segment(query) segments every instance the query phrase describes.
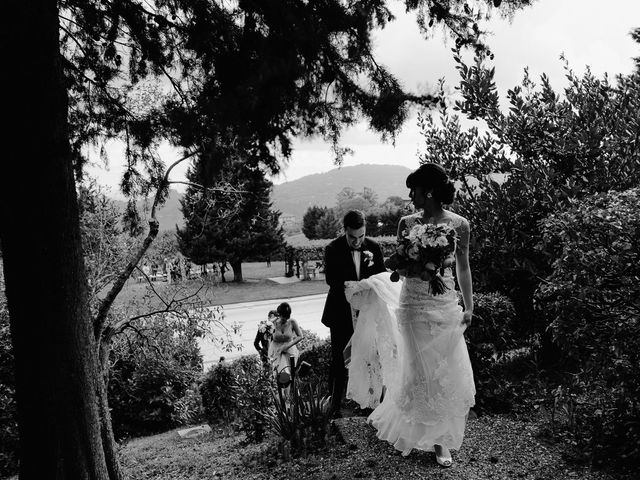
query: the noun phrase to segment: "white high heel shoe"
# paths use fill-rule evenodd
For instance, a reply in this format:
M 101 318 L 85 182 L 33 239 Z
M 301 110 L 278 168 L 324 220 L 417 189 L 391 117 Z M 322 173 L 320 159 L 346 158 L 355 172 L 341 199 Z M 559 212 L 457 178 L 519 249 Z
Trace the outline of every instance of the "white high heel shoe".
M 451 467 L 453 463 L 452 460 L 451 454 L 447 448 L 443 446 L 440 447 L 442 454 L 440 455 L 439 456 L 436 452 L 436 462 L 441 466 L 445 468 L 447 468 Z

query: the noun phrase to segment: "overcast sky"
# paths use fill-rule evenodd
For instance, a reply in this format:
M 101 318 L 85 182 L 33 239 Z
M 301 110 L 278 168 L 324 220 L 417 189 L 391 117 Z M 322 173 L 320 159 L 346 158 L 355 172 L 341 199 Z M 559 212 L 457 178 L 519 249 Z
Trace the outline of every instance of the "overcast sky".
M 559 57 L 563 52 L 573 71 L 582 73 L 588 64 L 596 76 L 631 73 L 633 66 L 633 57 L 640 56 L 640 47 L 631 40 L 630 31 L 640 25 L 640 0 L 536 0 L 532 6 L 518 12 L 512 20 L 495 17 L 487 23 L 484 28 L 492 32 L 487 42 L 495 55 L 496 81 L 500 95 L 504 97 L 506 90 L 520 83 L 524 69 L 528 66 L 531 78 L 538 79 L 543 72 L 547 74 L 556 90 L 560 92 L 566 84 L 564 66 Z M 444 77 L 451 91 L 459 80 L 450 50 L 454 44 L 439 32 L 426 41 L 418 30 L 414 16 L 403 13 L 402 2 L 391 2 L 396 20 L 374 36 L 378 62 L 385 64 L 402 82 L 407 89 L 422 93 L 436 85 L 438 79 Z M 399 164 L 415 169 L 418 163 L 416 154 L 420 148 L 421 139 L 414 115 L 409 119 L 396 139 L 395 146 L 381 141 L 364 123 L 346 131 L 343 136 L 343 146 L 351 147 L 355 153 L 345 158 L 344 166 L 366 163 L 385 164 Z M 294 152 L 289 163 L 274 181 L 280 183 L 293 180 L 309 174 L 327 171 L 335 167 L 328 144 L 318 139 L 302 139 L 294 142 Z M 97 165 L 88 171 L 102 184 L 110 187 L 113 195 L 118 197 L 118 185 L 124 162 L 123 146 L 113 143 L 108 145 L 109 169 Z M 160 152 L 167 165 L 180 155 L 169 146 L 164 144 Z M 181 180 L 187 168 L 185 164 L 172 179 Z M 97 154 L 91 158 L 100 165 Z

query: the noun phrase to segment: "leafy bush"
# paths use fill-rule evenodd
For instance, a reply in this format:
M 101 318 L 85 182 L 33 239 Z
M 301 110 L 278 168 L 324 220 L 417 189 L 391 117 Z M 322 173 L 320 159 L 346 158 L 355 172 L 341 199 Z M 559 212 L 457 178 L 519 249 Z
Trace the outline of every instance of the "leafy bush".
M 331 349 L 331 345 L 329 340 L 322 340 L 319 342 L 311 345 L 300 352 L 299 362 L 305 361 L 311 365 L 311 372 L 303 381 L 312 385 L 320 385 L 327 382 L 329 375 L 332 356 Z
M 293 262 L 298 261 L 303 262 L 313 260 L 319 260 L 324 258 L 324 251 L 326 247 L 333 239 L 316 239 L 312 240 L 297 241 L 294 245 L 287 245 L 285 251 L 285 261 L 289 260 Z M 390 256 L 395 250 L 397 243 L 395 236 L 379 236 L 372 239 L 380 245 L 384 257 Z
M 310 348 L 315 345 L 320 344 L 322 341 L 316 333 L 306 329 L 302 327 L 300 327 L 301 332 L 303 336 L 303 338 L 297 345 L 298 350 L 301 352 Z
M 256 354 L 242 356 L 230 363 L 220 363 L 210 368 L 203 379 L 200 389 L 203 402 L 203 407 L 207 421 L 211 424 L 226 422 L 245 433 L 247 441 L 256 443 L 262 441 L 266 432 L 266 421 L 263 416 L 258 413 L 267 409 L 272 404 L 271 391 L 273 384 L 270 371 L 265 368 Z
M 139 329 L 134 332 L 127 332 L 116 341 L 111 356 L 111 373 L 108 392 L 115 437 L 120 438 L 133 435 L 141 435 L 163 431 L 198 420 L 200 415 L 201 402 L 196 385 L 202 370 L 202 359 L 194 335 L 184 332 L 180 333 L 168 327 L 167 321 L 160 316 L 149 320 Z
M 248 442 L 261 442 L 267 433 L 268 419 L 263 415 L 279 401 L 276 388 L 270 371 L 264 368 L 256 354 L 242 356 L 229 364 L 221 363 L 209 369 L 200 386 L 204 412 L 208 422 L 214 424 L 222 421 L 234 423 L 236 428 L 245 433 Z M 306 428 L 314 432 L 318 432 L 317 420 L 318 399 L 322 399 L 328 391 L 326 384 L 331 360 L 331 350 L 329 341 L 317 339 L 317 335 L 304 331 L 310 346 L 301 351 L 299 361 L 306 361 L 312 365 L 312 371 L 304 378 L 297 379 L 295 387 L 303 392 L 305 404 L 299 407 L 307 410 L 312 409 L 311 416 Z
M 569 426 L 577 436 L 582 447 L 596 463 L 615 457 L 617 464 L 640 463 L 640 377 L 637 370 L 640 363 L 640 230 L 640 187 L 623 192 L 611 192 L 572 202 L 568 210 L 550 216 L 543 224 L 543 247 L 553 254 L 553 271 L 537 292 L 538 302 L 550 325 L 554 342 L 560 347 L 564 363 L 577 375 L 569 375 L 571 395 L 557 395 L 565 406 L 572 405 Z
M 490 344 L 492 350 L 499 356 L 512 349 L 522 346 L 514 334 L 514 329 L 516 325 L 516 313 L 512 301 L 503 294 L 495 293 L 474 293 L 474 313 L 478 318 L 466 332 L 466 337 L 471 344 Z
M 221 362 L 211 367 L 206 373 L 200 385 L 200 390 L 205 418 L 210 425 L 229 421 L 235 413 L 236 407 L 234 399 L 231 393 L 235 384 L 235 379 L 230 365 L 225 362 Z
M 542 236 L 541 223 L 548 215 L 564 207 L 572 199 L 578 199 L 595 193 L 626 189 L 636 185 L 640 170 L 640 156 L 636 133 L 640 127 L 640 85 L 638 72 L 616 78 L 616 83 L 597 78 L 588 70 L 580 77 L 567 68 L 568 87 L 560 94 L 556 93 L 544 74 L 536 85 L 526 70 L 521 84 L 506 92 L 509 110 L 500 108 L 494 68 L 485 64 L 486 58 L 480 53 L 474 65 L 467 65 L 456 55 L 461 81 L 459 87 L 462 98 L 454 107 L 469 119 L 485 121 L 488 130 L 477 128 L 464 129 L 458 117 L 449 112 L 444 101 L 440 118 L 434 119 L 432 115 L 422 116 L 422 130 L 426 143 L 420 161 L 441 163 L 459 183 L 459 192 L 454 209 L 470 221 L 472 230 L 471 259 L 476 287 L 485 291 L 499 291 L 513 299 L 519 319 L 519 332 L 533 327 L 547 346 L 545 334 L 548 326 L 534 309 L 534 295 L 541 279 L 550 274 L 553 257 L 539 247 Z
M 4 477 L 14 473 L 17 469 L 18 463 L 17 454 L 19 437 L 18 436 L 17 408 L 15 396 L 14 362 L 9 325 L 9 315 L 4 294 L 0 291 L 0 405 L 3 405 L 0 409 L 0 476 Z
M 531 350 L 513 333 L 516 322 L 516 314 L 512 302 L 503 295 L 495 293 L 475 293 L 474 298 L 474 312 L 477 317 L 465 334 L 476 385 L 476 409 L 478 413 L 500 413 L 509 412 L 528 396 L 528 385 L 525 379 L 532 371 Z
M 274 387 L 272 378 L 269 370 L 264 368 L 257 355 L 247 355 L 240 358 L 232 363 L 232 371 L 234 375 L 235 383 L 233 391 L 233 397 L 241 431 L 245 433 L 247 442 L 259 443 L 264 439 L 267 428 L 267 421 L 260 412 L 265 411 L 272 403 L 271 391 Z

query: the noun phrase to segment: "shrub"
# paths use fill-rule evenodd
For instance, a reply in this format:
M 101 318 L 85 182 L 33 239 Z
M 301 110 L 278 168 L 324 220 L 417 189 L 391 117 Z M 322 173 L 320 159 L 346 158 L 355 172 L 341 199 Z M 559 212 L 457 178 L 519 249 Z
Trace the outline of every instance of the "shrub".
M 475 293 L 474 298 L 474 313 L 478 318 L 466 332 L 466 336 L 469 342 L 473 344 L 487 343 L 491 345 L 492 350 L 496 352 L 496 356 L 500 356 L 507 351 L 522 346 L 522 340 L 515 336 L 516 316 L 513 304 L 509 298 L 501 294 L 495 293 Z
M 478 413 L 503 413 L 511 411 L 515 406 L 528 397 L 526 377 L 532 370 L 531 350 L 515 334 L 516 314 L 512 302 L 503 295 L 495 293 L 475 293 L 474 299 L 476 318 L 465 334 L 476 385 L 476 409 Z
M 127 332 L 116 341 L 111 356 L 111 373 L 108 392 L 114 430 L 116 438 L 160 432 L 198 420 L 200 413 L 201 403 L 196 385 L 202 370 L 202 359 L 197 345 L 195 336 L 186 332 L 179 333 L 169 328 L 165 320 L 160 317 L 148 321 L 142 330 L 137 331 L 143 334 Z
M 272 405 L 260 413 L 280 438 L 279 450 L 284 459 L 288 460 L 291 454 L 295 456 L 316 451 L 325 447 L 328 443 L 329 438 L 331 414 L 330 407 L 330 396 L 323 393 L 321 384 L 314 385 L 307 382 L 301 382 L 295 379 L 290 388 L 290 396 L 286 397 L 281 390 L 277 393 L 272 389 Z
M 9 324 L 9 315 L 4 295 L 0 291 L 0 405 L 3 405 L 0 409 L 0 476 L 4 477 L 13 474 L 17 470 L 18 462 L 17 454 L 19 438 L 18 434 L 17 409 L 15 395 L 14 363 Z
M 274 382 L 269 369 L 265 369 L 258 356 L 252 354 L 242 356 L 229 364 L 221 363 L 210 368 L 204 377 L 200 387 L 204 412 L 208 422 L 212 424 L 222 421 L 233 422 L 235 427 L 245 433 L 247 441 L 256 443 L 263 440 L 267 431 L 268 421 L 264 413 L 272 409 L 279 400 Z M 306 428 L 315 435 L 314 439 L 320 438 L 319 429 L 324 431 L 318 416 L 319 402 L 324 396 L 323 392 L 329 393 L 326 386 L 331 359 L 330 343 L 325 340 L 318 340 L 316 335 L 311 334 L 307 337 L 311 342 L 311 346 L 301 351 L 299 361 L 306 361 L 312 365 L 311 374 L 296 380 L 296 388 L 303 392 L 299 399 L 305 402 L 300 408 L 311 411 Z M 306 439 L 305 445 L 312 440 Z
M 234 376 L 230 365 L 224 362 L 221 362 L 211 367 L 206 373 L 201 383 L 200 390 L 205 418 L 211 426 L 217 423 L 229 421 L 235 413 L 236 407 L 233 397 L 230 394 L 235 384 Z
M 317 343 L 313 344 L 300 352 L 299 362 L 305 361 L 311 365 L 311 372 L 304 380 L 305 383 L 309 383 L 313 385 L 320 385 L 328 381 L 332 356 L 331 351 L 331 345 L 329 340 L 321 340 Z
M 240 430 L 245 433 L 247 442 L 260 443 L 264 438 L 267 427 L 267 421 L 260 413 L 268 408 L 272 402 L 271 393 L 273 383 L 270 371 L 264 367 L 257 355 L 249 355 L 241 357 L 232 363 L 232 368 L 235 384 L 233 390 L 233 397 L 238 417 Z
M 640 360 L 640 245 L 640 187 L 621 192 L 609 192 L 573 202 L 567 211 L 552 215 L 542 224 L 544 248 L 553 253 L 553 271 L 537 292 L 537 300 L 550 325 L 554 341 L 560 348 L 564 362 L 576 375 L 568 375 L 572 395 L 557 395 L 563 405 L 574 405 L 568 425 L 576 436 L 582 449 L 596 464 L 615 457 L 617 465 L 640 463 L 640 378 L 637 371 Z
M 458 54 L 454 56 L 461 79 L 459 88 L 462 98 L 454 107 L 471 120 L 483 119 L 488 130 L 479 125 L 466 129 L 458 116 L 451 113 L 443 101 L 439 119 L 430 114 L 420 118 L 426 145 L 420 161 L 441 163 L 458 182 L 459 190 L 454 209 L 470 221 L 472 232 L 470 253 L 476 287 L 488 291 L 499 291 L 513 300 L 522 329 L 533 328 L 542 336 L 543 346 L 549 345 L 544 335 L 548 326 L 534 309 L 534 294 L 542 279 L 550 274 L 553 257 L 539 247 L 542 236 L 541 223 L 549 214 L 565 208 L 570 199 L 579 199 L 596 193 L 630 188 L 636 185 L 640 169 L 640 155 L 637 145 L 639 90 L 638 72 L 618 77 L 614 83 L 607 78 L 598 79 L 588 70 L 580 77 L 567 68 L 568 87 L 560 94 L 556 93 L 544 74 L 536 85 L 526 70 L 522 82 L 507 92 L 508 109 L 501 109 L 494 71 L 485 54 L 479 54 L 474 65 L 466 65 Z M 554 351 L 544 348 L 542 359 L 553 360 Z
M 265 368 L 256 354 L 242 356 L 230 363 L 221 363 L 209 369 L 204 378 L 200 388 L 206 420 L 211 424 L 222 422 L 227 422 L 245 434 L 247 441 L 256 443 L 262 441 L 266 432 L 266 421 L 263 416 L 258 413 L 267 409 L 271 404 L 271 389 L 273 385 L 270 371 Z
M 303 336 L 303 338 L 297 345 L 298 350 L 301 352 L 310 348 L 313 346 L 318 344 L 322 342 L 319 336 L 315 333 L 309 330 L 300 327 L 301 332 Z

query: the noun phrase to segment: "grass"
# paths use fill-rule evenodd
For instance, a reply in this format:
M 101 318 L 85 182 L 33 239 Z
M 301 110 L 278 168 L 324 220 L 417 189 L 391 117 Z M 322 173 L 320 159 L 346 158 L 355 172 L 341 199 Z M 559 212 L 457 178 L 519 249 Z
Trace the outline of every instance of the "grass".
M 234 303 L 276 299 L 328 293 L 328 286 L 324 280 L 324 276 L 320 273 L 314 280 L 283 284 L 272 282 L 269 278 L 284 276 L 284 261 L 274 261 L 268 268 L 265 262 L 251 262 L 242 264 L 244 281 L 240 283 L 232 282 L 233 274 L 229 271 L 225 276 L 228 282 L 210 281 L 192 280 L 169 285 L 165 282 L 153 282 L 153 288 L 166 297 L 171 297 L 179 290 L 179 296 L 186 296 L 202 288 L 200 292 L 200 299 L 205 303 L 211 305 L 225 305 Z M 125 305 L 151 295 L 150 288 L 147 282 L 138 282 L 134 280 L 129 280 L 116 300 L 117 305 Z

